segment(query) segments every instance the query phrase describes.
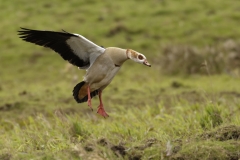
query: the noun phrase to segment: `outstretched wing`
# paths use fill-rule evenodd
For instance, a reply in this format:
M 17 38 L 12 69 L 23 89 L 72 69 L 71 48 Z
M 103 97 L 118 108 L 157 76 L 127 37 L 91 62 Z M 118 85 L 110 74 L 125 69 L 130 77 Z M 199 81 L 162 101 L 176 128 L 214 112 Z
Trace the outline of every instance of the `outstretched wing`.
M 47 31 L 34 30 L 30 29 L 22 28 L 18 31 L 19 33 L 20 38 L 21 38 L 25 41 L 33 43 L 42 46 L 50 48 L 56 52 L 60 54 L 63 59 L 69 61 L 70 63 L 79 67 L 82 69 L 86 69 L 94 62 L 97 57 L 105 51 L 105 49 L 95 44 L 84 37 L 80 35 L 76 34 L 72 34 L 65 31 L 61 32 Z

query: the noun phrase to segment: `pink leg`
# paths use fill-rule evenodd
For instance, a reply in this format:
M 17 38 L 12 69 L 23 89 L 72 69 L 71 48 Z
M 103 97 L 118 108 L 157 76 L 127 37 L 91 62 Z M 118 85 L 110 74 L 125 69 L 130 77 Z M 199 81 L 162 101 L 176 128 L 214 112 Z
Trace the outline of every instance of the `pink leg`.
M 99 104 L 97 113 L 103 116 L 104 118 L 109 116 L 105 111 L 103 105 L 101 95 L 102 95 L 102 91 L 100 89 L 99 92 L 99 96 L 100 106 Z
M 93 112 L 93 109 L 91 103 L 91 98 L 90 91 L 90 87 L 89 85 L 87 89 L 88 95 L 88 105 L 91 109 Z

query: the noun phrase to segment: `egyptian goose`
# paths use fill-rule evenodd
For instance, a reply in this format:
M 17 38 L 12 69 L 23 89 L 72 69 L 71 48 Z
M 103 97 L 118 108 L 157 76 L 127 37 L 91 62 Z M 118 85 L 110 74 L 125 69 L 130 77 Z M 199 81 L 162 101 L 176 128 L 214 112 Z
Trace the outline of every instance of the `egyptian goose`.
M 25 41 L 37 44 L 38 45 L 50 48 L 59 54 L 63 59 L 76 66 L 80 69 L 86 69 L 87 71 L 82 82 L 78 83 L 73 90 L 73 95 L 75 99 L 78 103 L 87 102 L 89 107 L 93 110 L 91 103 L 91 98 L 97 95 L 99 95 L 100 104 L 97 112 L 104 117 L 108 116 L 104 109 L 103 103 L 101 98 L 103 89 L 109 85 L 113 78 L 119 70 L 124 62 L 128 59 L 130 59 L 138 63 L 140 63 L 150 67 L 151 66 L 144 55 L 135 51 L 131 49 L 124 49 L 113 47 L 104 48 L 95 44 L 84 37 L 78 34 L 72 34 L 65 31 L 62 32 L 44 31 L 22 28 L 18 31 L 20 37 Z

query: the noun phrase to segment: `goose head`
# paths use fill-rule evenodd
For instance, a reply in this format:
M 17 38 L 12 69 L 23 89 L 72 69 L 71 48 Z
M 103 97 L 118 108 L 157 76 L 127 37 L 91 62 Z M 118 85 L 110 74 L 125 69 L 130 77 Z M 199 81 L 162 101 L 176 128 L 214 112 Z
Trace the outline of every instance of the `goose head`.
M 143 54 L 139 53 L 138 52 L 131 49 L 127 49 L 126 53 L 128 58 L 138 63 L 144 64 L 145 65 L 149 67 L 151 67 L 151 65 L 147 60 L 147 59 Z

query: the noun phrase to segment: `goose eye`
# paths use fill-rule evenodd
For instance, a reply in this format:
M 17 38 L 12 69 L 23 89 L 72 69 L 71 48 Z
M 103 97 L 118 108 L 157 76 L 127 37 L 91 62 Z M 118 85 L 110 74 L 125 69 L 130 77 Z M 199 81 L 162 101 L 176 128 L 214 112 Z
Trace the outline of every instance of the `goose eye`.
M 138 59 L 141 60 L 145 58 L 141 55 L 138 55 Z

